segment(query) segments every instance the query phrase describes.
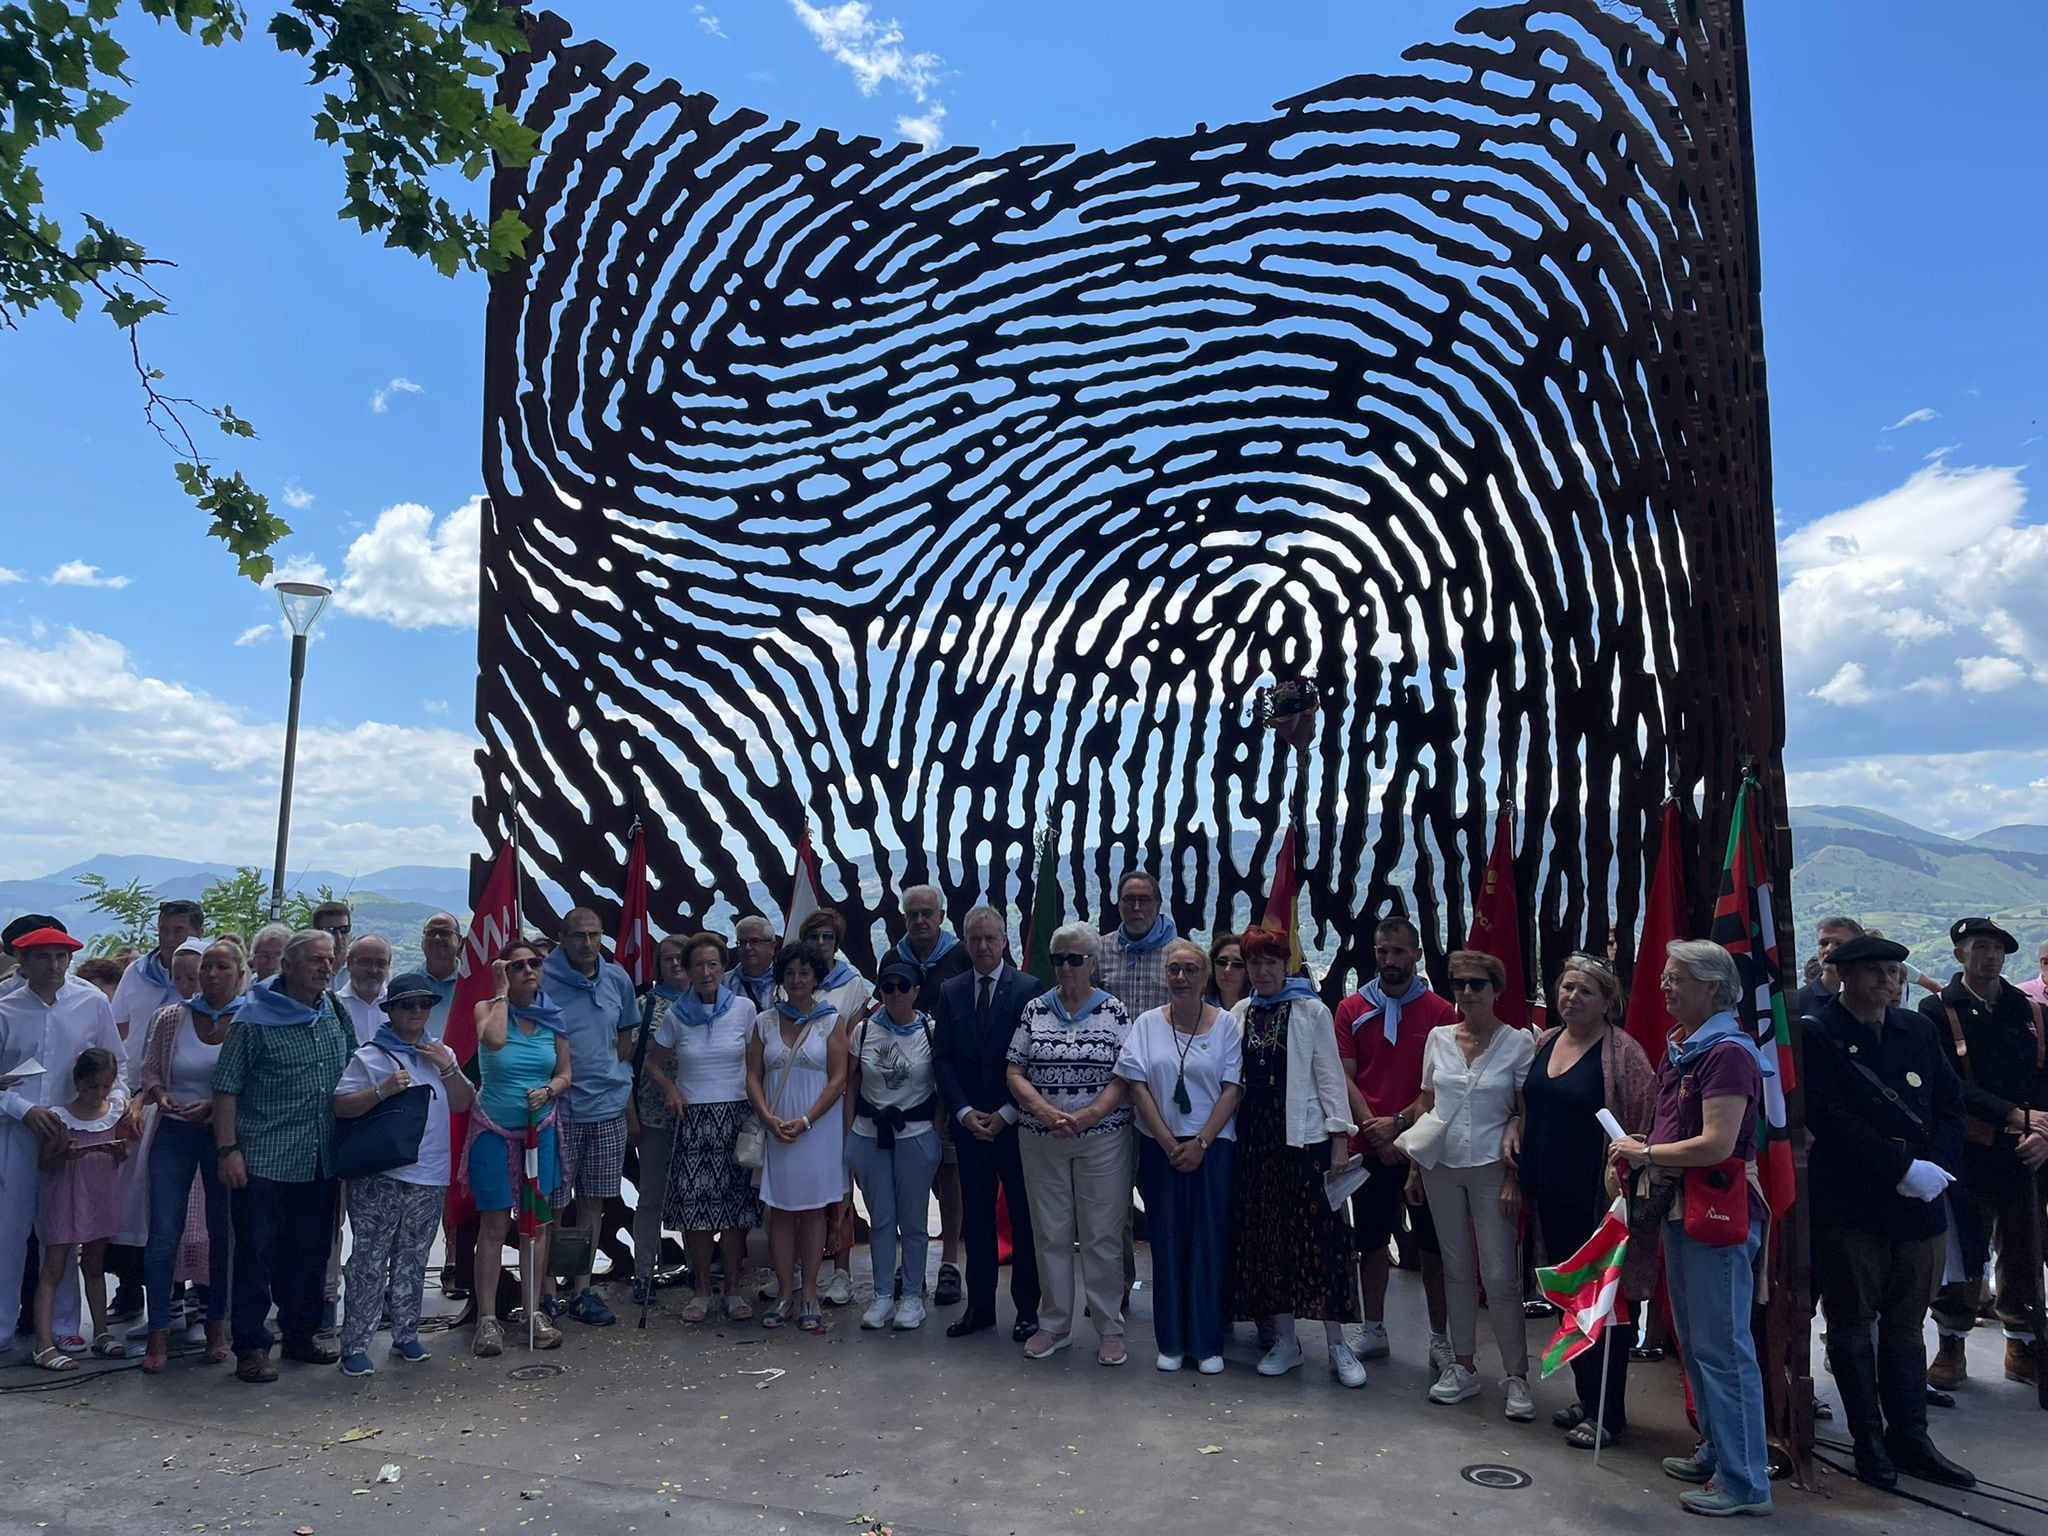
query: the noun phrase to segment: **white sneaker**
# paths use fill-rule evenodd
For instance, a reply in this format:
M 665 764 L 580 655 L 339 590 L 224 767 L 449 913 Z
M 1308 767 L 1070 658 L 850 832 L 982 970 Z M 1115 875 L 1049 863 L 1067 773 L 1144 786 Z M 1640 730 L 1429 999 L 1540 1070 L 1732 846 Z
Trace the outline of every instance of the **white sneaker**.
M 1366 1322 L 1359 1326 L 1351 1343 L 1352 1352 L 1361 1360 L 1384 1358 L 1390 1354 L 1389 1337 L 1384 1323 Z
M 889 1326 L 897 1310 L 897 1303 L 888 1295 L 878 1295 L 861 1316 L 861 1328 L 868 1330 L 879 1330 Z
M 1182 1368 L 1184 1360 L 1183 1355 L 1160 1352 L 1156 1357 L 1156 1368 L 1162 1372 L 1179 1372 Z
M 1432 1334 L 1429 1339 L 1428 1352 L 1428 1363 L 1431 1371 L 1439 1376 L 1455 1359 L 1453 1349 L 1446 1335 Z
M 1213 1375 L 1222 1373 L 1225 1367 L 1224 1359 L 1220 1354 L 1202 1358 L 1198 1363 L 1198 1371 L 1205 1375 Z
M 1331 1371 L 1338 1381 L 1347 1388 L 1363 1388 L 1367 1383 L 1367 1372 L 1348 1345 L 1336 1344 L 1329 1347 L 1328 1358 Z
M 1447 1405 L 1465 1401 L 1479 1394 L 1481 1389 L 1476 1372 L 1460 1365 L 1453 1359 L 1443 1370 L 1438 1380 L 1428 1391 L 1428 1399 L 1436 1403 Z
M 1270 1377 L 1282 1376 L 1301 1365 L 1304 1357 L 1298 1338 L 1290 1333 L 1280 1337 L 1258 1363 L 1257 1370 L 1260 1375 Z
M 839 1306 L 847 1305 L 851 1301 L 852 1291 L 849 1272 L 843 1267 L 835 1266 L 830 1269 L 821 1269 L 818 1290 L 820 1300 L 826 1303 Z
M 757 1294 L 760 1299 L 768 1301 L 774 1301 L 780 1298 L 779 1279 L 771 1272 L 765 1279 L 759 1288 Z
M 893 1325 L 898 1330 L 909 1331 L 919 1328 L 928 1316 L 926 1305 L 921 1295 L 912 1294 L 904 1297 L 896 1304 Z
M 1536 1408 L 1529 1394 L 1524 1377 L 1509 1377 L 1504 1380 L 1505 1398 L 1505 1418 L 1517 1422 L 1530 1422 L 1536 1417 Z

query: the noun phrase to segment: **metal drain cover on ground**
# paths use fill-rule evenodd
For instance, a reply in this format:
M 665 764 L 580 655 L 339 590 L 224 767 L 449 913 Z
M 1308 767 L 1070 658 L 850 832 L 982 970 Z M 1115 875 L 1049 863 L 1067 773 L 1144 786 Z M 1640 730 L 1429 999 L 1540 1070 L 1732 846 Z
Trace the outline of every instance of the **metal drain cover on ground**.
M 565 1368 L 555 1364 L 536 1363 L 514 1369 L 508 1373 L 511 1379 L 521 1381 L 535 1381 L 547 1379 L 562 1374 Z
M 1479 1464 L 1461 1468 L 1460 1476 L 1465 1480 L 1481 1487 L 1498 1490 L 1514 1490 L 1529 1487 L 1533 1480 L 1529 1474 L 1518 1469 L 1504 1466 Z

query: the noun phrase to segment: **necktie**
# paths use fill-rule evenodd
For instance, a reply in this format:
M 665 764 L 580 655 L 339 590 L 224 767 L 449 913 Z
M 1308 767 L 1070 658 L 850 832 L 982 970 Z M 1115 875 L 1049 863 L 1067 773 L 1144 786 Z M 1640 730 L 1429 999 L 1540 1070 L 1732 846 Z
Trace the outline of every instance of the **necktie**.
M 991 997 L 993 978 L 989 976 L 981 976 L 979 982 L 975 1012 L 975 1023 L 978 1036 L 985 1035 L 990 1020 L 991 1008 Z

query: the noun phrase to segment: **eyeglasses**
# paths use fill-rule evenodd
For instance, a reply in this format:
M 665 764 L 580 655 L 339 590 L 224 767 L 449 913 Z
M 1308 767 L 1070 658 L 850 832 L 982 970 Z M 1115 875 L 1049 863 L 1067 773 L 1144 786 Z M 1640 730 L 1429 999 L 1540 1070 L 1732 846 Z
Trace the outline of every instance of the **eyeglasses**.
M 1203 969 L 1200 965 L 1185 963 L 1169 963 L 1164 968 L 1164 975 L 1171 977 L 1181 977 L 1199 975 Z
M 1215 969 L 1234 971 L 1247 969 L 1246 962 L 1240 958 L 1220 958 L 1215 963 Z
M 1460 976 L 1451 978 L 1451 987 L 1457 991 L 1481 991 L 1489 989 L 1493 986 L 1491 979 L 1487 977 Z
M 530 959 L 506 962 L 506 970 L 513 971 L 540 970 L 541 962 Z
M 1081 953 L 1055 953 L 1050 956 L 1052 964 L 1057 967 L 1079 967 L 1088 962 L 1092 957 Z
M 346 935 L 352 932 L 352 924 L 329 924 L 319 930 L 335 936 Z
M 803 933 L 800 937 L 800 942 L 808 944 L 829 946 L 836 944 L 836 936 L 829 931 Z
M 771 946 L 775 943 L 772 935 L 750 935 L 738 937 L 737 943 L 742 946 Z
M 884 995 L 910 992 L 916 990 L 915 985 L 904 980 L 892 978 L 882 981 L 877 990 Z

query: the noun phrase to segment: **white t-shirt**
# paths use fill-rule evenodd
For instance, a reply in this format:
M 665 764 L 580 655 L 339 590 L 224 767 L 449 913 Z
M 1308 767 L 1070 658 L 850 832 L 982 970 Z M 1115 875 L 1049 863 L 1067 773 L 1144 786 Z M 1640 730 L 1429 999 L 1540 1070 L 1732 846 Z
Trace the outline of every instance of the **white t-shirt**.
M 928 1016 L 920 1014 L 920 1025 L 907 1034 L 897 1035 L 880 1009 L 856 1031 L 854 1042 L 860 1074 L 860 1096 L 877 1108 L 909 1110 L 930 1100 L 936 1092 Z M 897 1135 L 902 1138 L 932 1134 L 931 1119 L 912 1116 Z M 854 1133 L 870 1137 L 877 1135 L 874 1120 L 856 1112 L 853 1122 Z
M 1431 1031 L 1425 1046 L 1422 1088 L 1435 1094 L 1434 1112 L 1448 1124 L 1437 1164 L 1452 1168 L 1479 1168 L 1502 1160 L 1502 1136 L 1514 1111 L 1515 1096 L 1536 1054 L 1536 1038 L 1528 1031 L 1502 1025 L 1477 1060 L 1468 1066 L 1456 1039 L 1457 1025 L 1442 1025 Z
M 686 1024 L 679 1015 L 679 1006 L 671 1006 L 653 1037 L 655 1043 L 675 1053 L 674 1079 L 690 1105 L 746 1100 L 746 1049 L 759 1015 L 747 997 L 732 994 L 724 1011 L 705 1025 Z
M 212 1097 L 211 1079 L 221 1048 L 220 1044 L 208 1044 L 199 1038 L 189 1012 L 181 1010 L 176 1029 L 166 1086 L 171 1099 L 181 1105 L 210 1101 Z
M 1191 1138 L 1202 1131 L 1226 1084 L 1242 1084 L 1242 1037 L 1240 1023 L 1230 1011 L 1222 1009 L 1208 1031 L 1192 1038 L 1175 1032 L 1165 1008 L 1141 1013 L 1132 1025 L 1116 1065 L 1116 1076 L 1145 1084 L 1173 1135 Z M 1177 1079 L 1184 1082 L 1191 1109 L 1183 1114 L 1173 1102 Z M 1235 1114 L 1217 1133 L 1217 1139 L 1235 1139 Z
M 386 1082 L 403 1064 L 411 1071 L 413 1086 L 430 1086 L 432 1094 L 418 1162 L 388 1171 L 385 1177 L 415 1185 L 447 1186 L 451 1176 L 450 1114 L 445 1089 L 433 1064 L 422 1055 L 416 1068 L 378 1046 L 368 1045 L 359 1048 L 344 1068 L 335 1090 L 338 1095 L 358 1091 Z

